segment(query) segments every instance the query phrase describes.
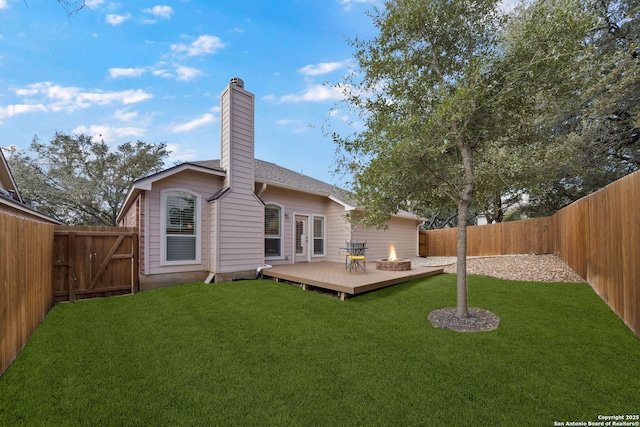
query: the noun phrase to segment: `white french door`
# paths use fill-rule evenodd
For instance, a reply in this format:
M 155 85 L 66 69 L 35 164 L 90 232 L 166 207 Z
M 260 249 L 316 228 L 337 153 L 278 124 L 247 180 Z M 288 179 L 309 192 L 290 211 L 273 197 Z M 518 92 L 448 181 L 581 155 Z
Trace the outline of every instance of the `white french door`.
M 295 215 L 294 246 L 294 262 L 296 263 L 309 261 L 308 250 L 309 243 L 308 232 L 309 217 L 302 215 Z

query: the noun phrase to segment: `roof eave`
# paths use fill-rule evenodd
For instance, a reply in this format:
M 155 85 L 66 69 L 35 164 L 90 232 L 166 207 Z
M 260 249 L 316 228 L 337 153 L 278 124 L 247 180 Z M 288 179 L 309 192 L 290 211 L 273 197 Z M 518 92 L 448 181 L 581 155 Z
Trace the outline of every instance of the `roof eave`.
M 315 191 L 304 188 L 291 185 L 284 184 L 280 182 L 268 180 L 263 178 L 255 179 L 255 184 L 266 184 L 269 186 L 278 187 L 284 189 L 296 191 L 301 192 L 308 194 L 317 195 L 327 197 L 327 196 L 331 197 L 327 192 L 319 191 Z
M 3 197 L 0 197 L 0 204 L 3 204 L 17 210 L 38 218 L 47 222 L 59 225 L 64 225 L 64 223 L 41 212 L 29 206 L 15 200 Z

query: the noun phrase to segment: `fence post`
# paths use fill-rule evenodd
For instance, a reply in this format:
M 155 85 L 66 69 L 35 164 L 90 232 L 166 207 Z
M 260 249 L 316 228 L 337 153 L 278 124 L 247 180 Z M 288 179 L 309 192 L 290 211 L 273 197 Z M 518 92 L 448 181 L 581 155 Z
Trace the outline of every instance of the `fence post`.
M 76 279 L 75 268 L 75 242 L 76 232 L 70 231 L 68 235 L 67 244 L 68 273 L 68 293 L 70 302 L 75 302 L 76 297 L 75 292 L 75 283 Z
M 138 244 L 139 246 L 138 237 L 138 233 L 136 228 L 133 231 L 131 242 L 132 240 L 132 251 L 131 249 L 132 256 L 131 261 L 132 259 L 132 291 L 134 294 L 139 292 L 139 285 L 138 262 Z

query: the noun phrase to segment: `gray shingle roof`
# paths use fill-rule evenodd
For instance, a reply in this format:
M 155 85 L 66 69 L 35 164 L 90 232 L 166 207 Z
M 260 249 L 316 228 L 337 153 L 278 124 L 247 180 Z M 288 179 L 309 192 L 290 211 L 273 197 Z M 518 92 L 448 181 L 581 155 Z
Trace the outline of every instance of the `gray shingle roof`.
M 258 182 L 276 185 L 322 195 L 333 196 L 348 203 L 350 198 L 347 191 L 335 186 L 316 179 L 266 161 L 255 159 L 255 180 Z M 217 160 L 187 162 L 191 164 L 211 169 L 220 170 L 220 161 Z

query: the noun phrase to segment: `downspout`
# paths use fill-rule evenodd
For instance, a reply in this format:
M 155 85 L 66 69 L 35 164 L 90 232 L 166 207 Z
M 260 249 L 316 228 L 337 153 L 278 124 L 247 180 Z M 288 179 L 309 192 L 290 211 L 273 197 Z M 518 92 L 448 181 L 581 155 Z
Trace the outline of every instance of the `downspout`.
M 257 267 L 255 277 L 243 278 L 233 278 L 232 281 L 251 280 L 255 280 L 259 279 L 262 270 L 272 268 L 272 266 L 267 264 Z
M 265 183 L 263 183 L 262 186 L 262 188 L 258 191 L 257 196 L 260 198 L 263 193 L 267 188 L 268 185 Z
M 219 269 L 220 250 L 219 239 L 220 241 L 219 232 L 220 228 L 219 227 L 220 214 L 219 209 L 219 200 L 215 200 L 213 209 L 214 209 L 215 220 L 214 223 L 214 242 L 211 242 L 211 231 L 209 231 L 209 244 L 210 248 L 213 244 L 215 254 L 212 258 L 210 253 L 209 255 L 210 261 L 213 265 L 209 265 L 209 276 L 205 279 L 205 283 L 209 284 L 213 281 L 215 277 L 215 273 L 211 271 L 211 266 L 217 270 Z M 211 211 L 211 204 L 209 208 Z M 210 226 L 208 229 L 210 230 Z
M 416 252 L 418 257 L 420 257 L 420 235 L 421 227 L 427 222 L 424 220 L 418 224 L 417 227 L 417 249 L 416 247 L 417 252 Z

